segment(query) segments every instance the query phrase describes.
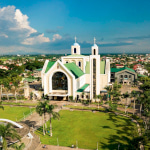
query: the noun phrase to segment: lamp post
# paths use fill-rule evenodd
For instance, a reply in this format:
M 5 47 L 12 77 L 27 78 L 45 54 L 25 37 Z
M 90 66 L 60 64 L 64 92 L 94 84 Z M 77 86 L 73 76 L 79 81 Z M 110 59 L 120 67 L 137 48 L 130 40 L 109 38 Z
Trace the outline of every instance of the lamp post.
M 76 149 L 78 149 L 78 141 L 76 139 Z
M 97 143 L 97 150 L 98 150 L 98 141 Z

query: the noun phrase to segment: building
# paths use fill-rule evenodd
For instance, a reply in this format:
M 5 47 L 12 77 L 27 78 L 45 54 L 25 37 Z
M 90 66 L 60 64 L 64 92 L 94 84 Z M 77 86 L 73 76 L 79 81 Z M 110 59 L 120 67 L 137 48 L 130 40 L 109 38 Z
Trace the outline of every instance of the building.
M 56 62 L 52 62 L 48 60 L 46 60 L 42 70 L 42 85 L 44 89 L 44 94 L 49 96 L 52 99 L 57 99 L 64 100 L 68 99 L 69 96 L 73 96 L 73 99 L 88 99 L 92 100 L 97 96 L 95 95 L 99 95 L 101 91 L 105 90 L 104 88 L 109 84 L 110 80 L 110 62 L 108 58 L 104 61 L 100 61 L 100 56 L 98 52 L 98 47 L 95 43 L 94 39 L 94 44 L 91 48 L 91 55 L 89 56 L 81 55 L 80 50 L 80 46 L 75 39 L 75 43 L 71 46 L 71 55 L 61 57 L 61 60 L 57 60 Z
M 37 77 L 41 78 L 41 73 L 42 69 L 40 68 L 41 69 L 37 69 L 33 71 L 33 75 L 35 78 L 39 78 Z
M 127 85 L 134 83 L 137 78 L 137 74 L 133 69 L 126 67 L 122 68 L 111 68 L 111 82 L 113 82 L 117 81 L 118 83 L 129 84 Z

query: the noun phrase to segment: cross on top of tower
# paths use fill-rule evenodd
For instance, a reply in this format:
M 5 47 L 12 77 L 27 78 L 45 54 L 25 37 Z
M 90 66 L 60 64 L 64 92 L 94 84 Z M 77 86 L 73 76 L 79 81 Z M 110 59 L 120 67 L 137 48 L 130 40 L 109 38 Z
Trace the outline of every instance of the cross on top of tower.
M 76 44 L 76 39 L 77 39 L 75 35 L 75 42 Z
M 94 36 L 94 43 L 95 45 L 96 38 Z

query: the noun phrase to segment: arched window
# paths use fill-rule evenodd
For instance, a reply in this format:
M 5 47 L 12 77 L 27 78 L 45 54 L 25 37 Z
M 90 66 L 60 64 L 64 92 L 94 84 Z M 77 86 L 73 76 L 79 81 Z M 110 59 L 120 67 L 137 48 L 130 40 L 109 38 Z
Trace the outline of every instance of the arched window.
M 52 89 L 55 90 L 68 90 L 68 85 L 67 78 L 65 74 L 61 72 L 57 72 L 53 75 L 52 80 Z
M 81 67 L 81 62 L 79 60 L 78 66 Z
M 93 54 L 96 55 L 96 51 L 95 48 Z
M 74 53 L 76 53 L 76 48 L 74 48 Z
M 125 75 L 124 74 L 124 78 L 127 78 L 129 76 Z

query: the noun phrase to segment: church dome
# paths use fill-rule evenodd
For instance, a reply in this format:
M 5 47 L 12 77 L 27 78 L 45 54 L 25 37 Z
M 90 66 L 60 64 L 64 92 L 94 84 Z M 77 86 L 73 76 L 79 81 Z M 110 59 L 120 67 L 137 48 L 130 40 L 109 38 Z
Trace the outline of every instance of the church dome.
M 94 44 L 93 47 L 98 47 L 97 44 Z
M 79 44 L 78 43 L 74 43 L 73 46 L 79 46 Z

